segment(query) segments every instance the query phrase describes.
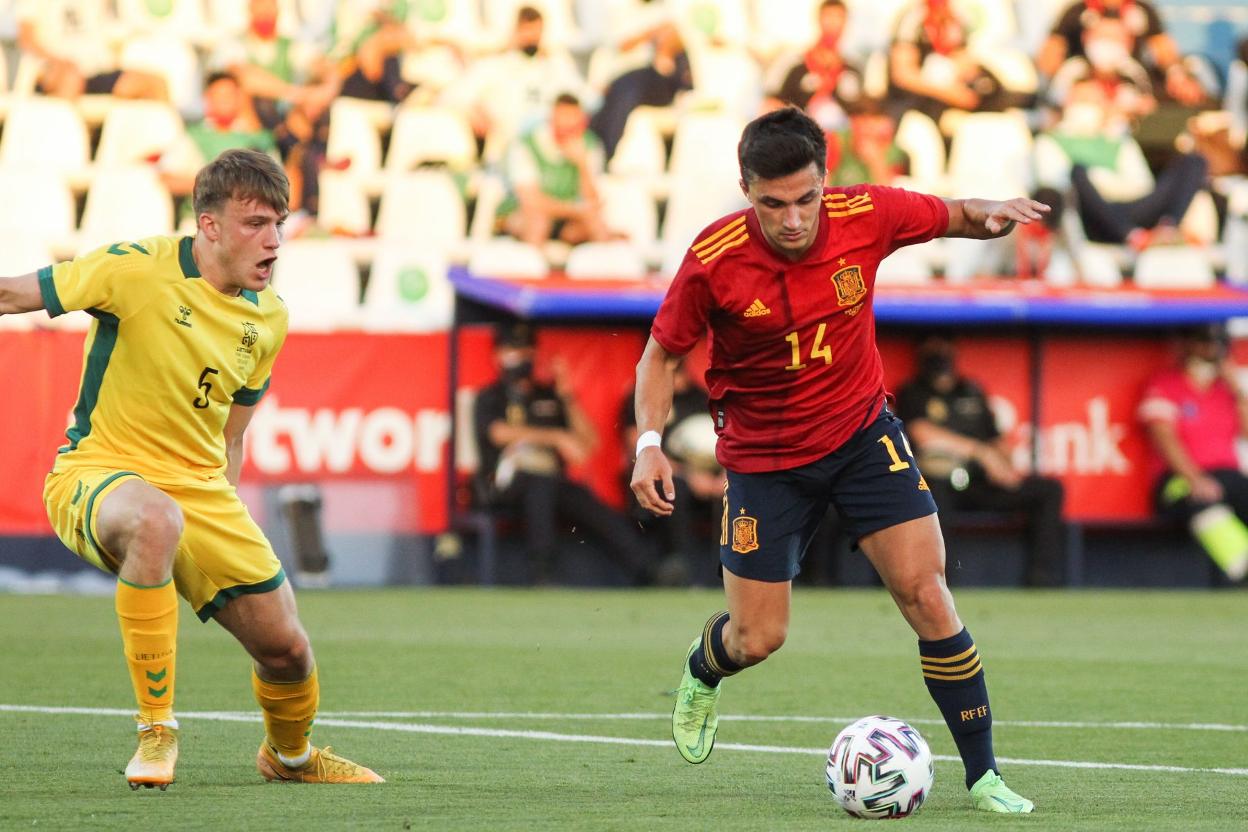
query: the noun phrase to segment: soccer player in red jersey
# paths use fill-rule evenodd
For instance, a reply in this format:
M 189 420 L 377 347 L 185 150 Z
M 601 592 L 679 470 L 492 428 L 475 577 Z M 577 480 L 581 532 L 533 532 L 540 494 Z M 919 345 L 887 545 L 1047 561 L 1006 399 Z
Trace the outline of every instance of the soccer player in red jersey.
M 714 745 L 720 679 L 763 661 L 786 640 L 792 580 L 828 504 L 835 506 L 918 637 L 922 674 L 960 750 L 974 808 L 1005 813 L 1029 813 L 1034 806 L 1002 783 L 993 753 L 989 702 L 979 654 L 955 610 L 944 576 L 945 553 L 934 502 L 910 452 L 900 421 L 888 408 L 872 305 L 877 264 L 893 250 L 942 236 L 984 239 L 1006 235 L 1016 223 L 1038 222 L 1049 207 L 1025 198 L 1002 201 L 948 199 L 872 185 L 825 189 L 825 136 L 802 111 L 791 108 L 768 113 L 747 125 L 738 148 L 742 188 L 752 207 L 715 221 L 694 240 L 661 306 L 637 369 L 636 415 L 640 435 L 631 486 L 641 506 L 662 516 L 674 511 L 671 467 L 658 444 L 672 399 L 674 363 L 710 329 L 710 364 L 706 374 L 719 441 L 716 454 L 728 473 L 720 545 L 727 609 L 712 616 L 689 651 L 673 714 L 673 735 L 681 755 L 692 764 L 704 761 Z

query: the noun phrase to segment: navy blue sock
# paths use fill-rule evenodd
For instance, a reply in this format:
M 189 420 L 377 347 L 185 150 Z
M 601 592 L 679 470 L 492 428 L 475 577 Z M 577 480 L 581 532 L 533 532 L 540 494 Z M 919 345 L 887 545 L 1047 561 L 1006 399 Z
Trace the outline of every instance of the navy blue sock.
M 924 680 L 930 694 L 940 710 L 952 735 L 964 764 L 968 789 L 989 770 L 997 771 L 993 747 L 991 726 L 992 719 L 985 679 L 978 652 L 968 631 L 964 628 L 958 635 L 936 641 L 919 641 L 919 649 Z
M 739 672 L 742 668 L 729 657 L 723 643 L 722 634 L 723 628 L 729 620 L 729 613 L 724 610 L 712 616 L 705 625 L 701 642 L 689 657 L 689 667 L 692 675 L 710 687 L 716 687 L 722 678 Z

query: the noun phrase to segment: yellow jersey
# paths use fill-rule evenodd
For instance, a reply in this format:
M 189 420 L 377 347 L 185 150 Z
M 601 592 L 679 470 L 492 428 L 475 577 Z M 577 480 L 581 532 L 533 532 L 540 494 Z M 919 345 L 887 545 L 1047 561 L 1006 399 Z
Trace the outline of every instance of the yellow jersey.
M 267 390 L 272 366 L 287 333 L 288 314 L 285 305 L 272 289 L 228 297 L 203 280 L 192 255 L 193 237 L 157 237 L 131 242 L 120 242 L 38 271 L 38 281 L 45 307 L 52 317 L 71 310 L 85 310 L 94 318 L 84 343 L 84 365 L 66 445 L 60 448 L 54 470 L 80 465 L 131 471 L 158 483 L 172 484 L 210 480 L 223 475 L 226 462 L 224 428 L 232 404 L 255 406 Z

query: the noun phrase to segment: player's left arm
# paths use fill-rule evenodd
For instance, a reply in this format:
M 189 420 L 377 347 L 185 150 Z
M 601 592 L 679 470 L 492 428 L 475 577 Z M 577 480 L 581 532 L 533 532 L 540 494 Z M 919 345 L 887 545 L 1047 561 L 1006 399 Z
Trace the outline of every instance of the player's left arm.
M 255 412 L 256 407 L 235 403 L 231 406 L 223 432 L 226 448 L 226 466 L 225 475 L 227 480 L 236 487 L 239 483 L 244 454 L 244 433 Z
M 943 199 L 949 214 L 948 226 L 943 236 L 979 239 L 988 239 L 1004 236 L 1011 231 L 1016 223 L 1027 224 L 1038 221 L 1051 210 L 1048 205 L 1028 198 L 1016 198 L 1004 201 L 993 201 L 981 199 Z
M 7 314 L 17 314 L 39 310 L 45 308 L 43 299 L 39 286 L 37 273 L 33 272 L 21 276 L 0 278 L 0 315 Z

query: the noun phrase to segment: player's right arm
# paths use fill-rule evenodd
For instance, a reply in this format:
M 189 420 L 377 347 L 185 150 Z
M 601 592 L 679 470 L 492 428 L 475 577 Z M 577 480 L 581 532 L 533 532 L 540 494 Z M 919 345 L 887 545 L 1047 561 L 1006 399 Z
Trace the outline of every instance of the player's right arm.
M 673 399 L 675 369 L 680 357 L 669 352 L 651 335 L 636 368 L 636 383 L 635 404 L 637 428 L 639 435 L 648 431 L 661 432 L 667 421 Z M 641 506 L 657 515 L 666 516 L 672 513 L 675 494 L 672 478 L 672 466 L 659 446 L 651 446 L 642 450 L 637 457 L 630 486 Z M 656 487 L 656 483 L 662 483 L 662 494 Z
M 37 273 L 33 272 L 22 276 L 0 278 L 0 314 L 16 314 L 44 309 L 44 301 L 40 290 Z

